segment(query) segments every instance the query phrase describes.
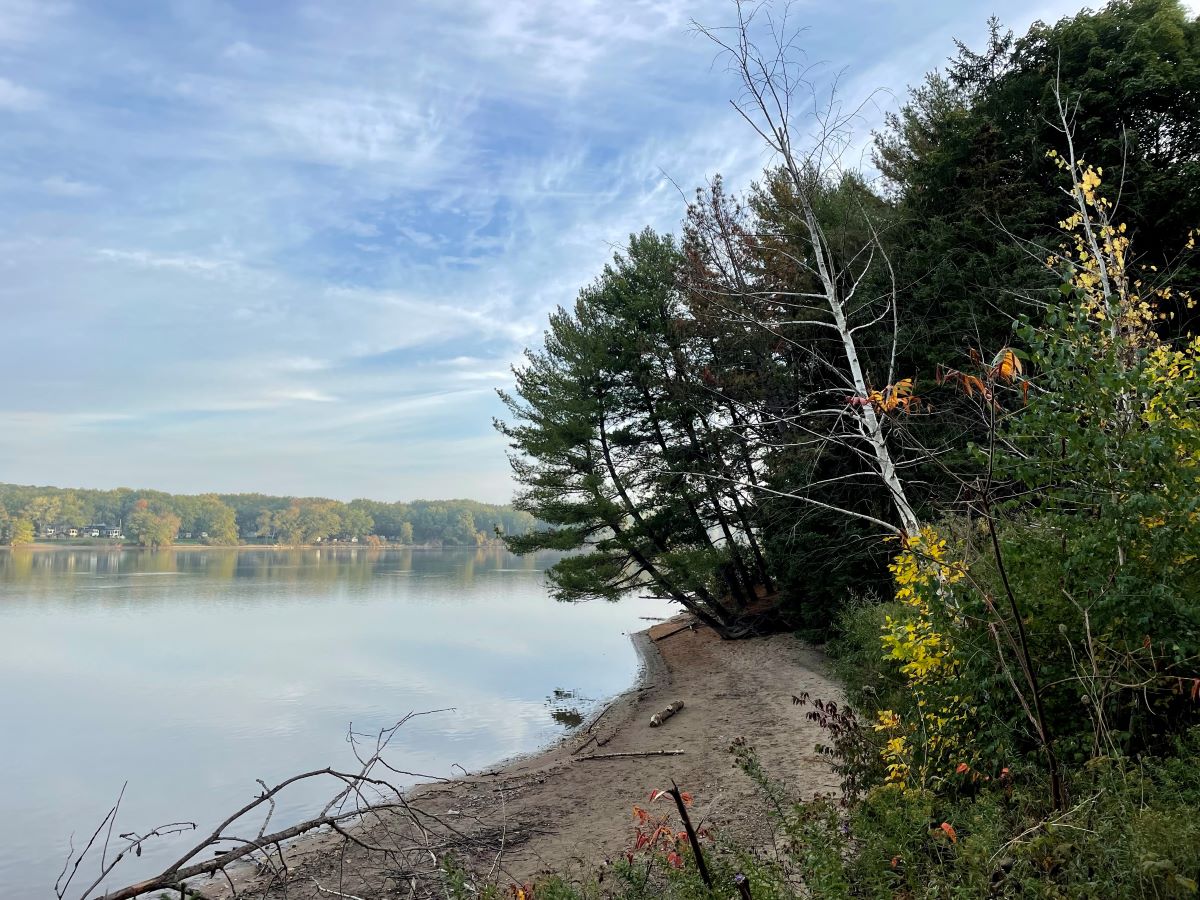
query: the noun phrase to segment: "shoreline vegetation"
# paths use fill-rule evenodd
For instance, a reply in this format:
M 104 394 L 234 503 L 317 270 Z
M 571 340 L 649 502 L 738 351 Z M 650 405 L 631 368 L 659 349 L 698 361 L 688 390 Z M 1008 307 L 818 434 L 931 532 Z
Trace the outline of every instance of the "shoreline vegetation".
M 795 703 L 825 731 L 821 749 L 840 778 L 840 796 L 798 802 L 779 787 L 794 773 L 774 771 L 744 744 L 736 761 L 772 798 L 782 845 L 770 860 L 735 840 L 704 854 L 676 791 L 674 813 L 590 884 L 545 878 L 534 892 L 558 898 L 753 896 L 781 897 L 1200 897 L 1200 361 L 1200 18 L 1176 0 L 1116 0 L 1016 35 L 992 18 L 982 49 L 959 42 L 945 69 L 927 75 L 867 143 L 858 130 L 872 96 L 856 107 L 803 51 L 803 24 L 788 3 L 737 3 L 733 23 L 694 27 L 732 79 L 731 104 L 770 161 L 757 181 L 731 189 L 717 176 L 694 191 L 676 235 L 649 227 L 633 234 L 575 299 L 552 312 L 543 344 L 526 351 L 500 423 L 519 488 L 515 504 L 551 527 L 508 540 L 513 550 L 574 550 L 546 573 L 562 600 L 613 599 L 635 590 L 671 598 L 724 639 L 740 639 L 788 628 L 837 645 L 848 706 L 797 693 Z M 850 156 L 868 143 L 871 168 Z
M 115 543 L 155 548 L 175 546 L 271 546 L 380 545 L 473 547 L 499 543 L 501 536 L 524 535 L 538 526 L 533 516 L 510 506 L 460 499 L 438 501 L 382 502 L 362 498 L 346 502 L 316 497 L 299 497 L 258 494 L 171 494 L 155 490 L 122 488 L 107 490 L 21 485 L 0 483 L 0 545 L 17 546 Z
M 395 550 L 418 551 L 463 550 L 505 550 L 505 544 L 498 540 L 467 545 L 445 544 L 420 544 L 331 542 L 314 544 L 250 543 L 224 544 L 209 544 L 196 541 L 164 544 L 151 547 L 128 541 L 107 541 L 98 539 L 93 541 L 77 541 L 35 542 L 17 545 L 0 545 L 0 552 L 24 551 L 39 552 L 62 550 L 104 550 L 149 552 L 189 550 L 196 551 L 295 550 L 346 551 L 350 550 L 367 552 Z

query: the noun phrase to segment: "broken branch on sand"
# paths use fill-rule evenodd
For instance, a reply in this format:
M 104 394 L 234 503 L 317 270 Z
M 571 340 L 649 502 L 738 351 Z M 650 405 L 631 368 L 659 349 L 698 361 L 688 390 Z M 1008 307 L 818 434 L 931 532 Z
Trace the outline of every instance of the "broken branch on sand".
M 463 843 L 481 846 L 490 842 L 475 841 L 431 814 L 409 803 L 398 787 L 373 774 L 378 767 L 401 772 L 383 761 L 383 754 L 394 734 L 412 718 L 428 714 L 413 712 L 377 734 L 370 752 L 360 752 L 358 740 L 366 736 L 350 730 L 347 737 L 360 768 L 356 771 L 340 771 L 329 767 L 295 775 L 271 786 L 258 779 L 262 792 L 230 815 L 159 874 L 102 894 L 105 900 L 127 900 L 160 890 L 186 890 L 185 882 L 203 876 L 223 875 L 237 897 L 228 867 L 242 859 L 252 860 L 271 873 L 270 887 L 277 883 L 284 887 L 291 868 L 285 856 L 288 841 L 305 833 L 326 829 L 341 836 L 344 842 L 383 856 L 390 869 L 412 870 L 410 876 L 440 877 L 439 854 Z M 79 900 L 91 900 L 118 865 L 132 856 L 141 856 L 144 845 L 155 839 L 195 828 L 192 823 L 172 823 L 143 834 L 129 832 L 119 835 L 124 844 L 110 855 L 111 832 L 121 804 L 119 798 L 82 851 L 72 850 L 53 889 L 60 900 L 75 896 L 70 887 L 85 861 L 94 862 L 98 870 L 91 883 L 78 894 Z M 332 780 L 339 788 L 317 816 L 270 834 L 266 830 L 276 810 L 276 798 L 292 785 L 322 779 Z M 265 814 L 254 838 L 241 838 L 228 831 L 255 813 Z M 380 833 L 369 840 L 346 829 L 352 825 L 374 825 Z M 320 892 L 352 897 L 320 887 Z
M 598 754 L 593 754 L 586 756 L 578 757 L 576 761 L 647 757 L 670 756 L 684 755 L 685 751 L 681 750 L 653 750 L 655 751 L 631 752 L 622 752 Z
M 656 643 L 660 642 L 683 631 L 694 630 L 696 626 L 694 622 L 688 622 L 663 635 L 651 638 Z

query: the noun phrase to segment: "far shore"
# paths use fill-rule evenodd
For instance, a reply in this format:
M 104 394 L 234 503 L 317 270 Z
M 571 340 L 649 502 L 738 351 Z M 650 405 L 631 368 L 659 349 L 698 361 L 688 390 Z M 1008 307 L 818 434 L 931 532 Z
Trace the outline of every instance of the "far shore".
M 504 830 L 503 877 L 518 883 L 552 870 L 584 878 L 625 851 L 633 839 L 632 805 L 647 805 L 649 792 L 676 784 L 695 795 L 695 819 L 739 839 L 743 846 L 771 850 L 775 839 L 764 797 L 732 762 L 729 745 L 739 737 L 753 744 L 766 768 L 780 777 L 797 797 L 838 793 L 839 779 L 814 747 L 822 738 L 819 728 L 792 699 L 797 693 L 841 701 L 841 690 L 828 671 L 825 656 L 790 634 L 723 642 L 712 631 L 681 616 L 630 636 L 643 662 L 639 680 L 564 739 L 540 751 L 448 780 L 418 785 L 405 795 L 434 820 L 449 823 L 463 835 L 485 835 L 499 823 Z M 316 900 L 337 891 L 337 896 L 363 896 L 380 882 L 382 860 L 327 833 L 312 833 L 289 843 L 283 852 L 290 875 L 285 886 L 259 881 L 251 866 L 240 867 L 234 877 L 238 890 L 257 896 Z M 206 898 L 230 898 L 229 885 L 208 879 L 194 884 Z M 684 702 L 683 710 L 656 729 L 649 726 L 650 717 L 677 699 Z M 478 851 L 478 857 L 461 860 L 483 873 L 497 864 L 495 854 Z M 359 837 L 372 844 L 372 830 L 360 827 Z M 681 751 L 672 757 L 653 755 L 664 750 Z
M 503 549 L 503 544 L 495 542 L 482 545 L 453 545 L 384 543 L 375 545 L 364 542 L 353 543 L 345 541 L 310 544 L 253 543 L 223 544 L 207 544 L 199 542 L 174 543 L 148 547 L 136 543 L 97 539 L 54 542 L 37 542 L 12 546 L 0 544 L 0 551 L 40 551 L 93 549 L 104 550 L 122 550 L 156 552 L 167 550 L 194 550 L 217 551 L 240 550 L 310 550 L 349 549 L 375 551 L 380 550 L 409 550 L 418 551 Z

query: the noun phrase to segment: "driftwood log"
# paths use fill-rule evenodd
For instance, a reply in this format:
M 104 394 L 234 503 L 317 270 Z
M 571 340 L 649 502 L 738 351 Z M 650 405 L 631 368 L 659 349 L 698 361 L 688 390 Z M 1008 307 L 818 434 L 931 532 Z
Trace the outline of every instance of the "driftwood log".
M 657 727 L 661 725 L 684 708 L 684 701 L 678 700 L 673 702 L 663 710 L 657 713 L 652 716 L 649 723 L 650 727 Z

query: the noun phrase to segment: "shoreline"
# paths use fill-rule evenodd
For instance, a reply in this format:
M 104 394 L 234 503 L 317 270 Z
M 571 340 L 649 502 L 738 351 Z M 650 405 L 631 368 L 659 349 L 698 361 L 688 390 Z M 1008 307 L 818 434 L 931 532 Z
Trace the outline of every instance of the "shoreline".
M 767 771 L 799 796 L 838 792 L 838 779 L 813 746 L 822 739 L 819 729 L 790 698 L 804 691 L 825 699 L 843 699 L 821 653 L 789 634 L 723 642 L 710 630 L 679 616 L 630 635 L 641 664 L 635 683 L 599 708 L 573 732 L 540 750 L 500 761 L 483 771 L 416 785 L 403 793 L 406 799 L 467 835 L 486 836 L 502 822 L 504 877 L 518 883 L 553 870 L 584 878 L 628 847 L 633 833 L 632 804 L 646 804 L 651 790 L 670 787 L 673 780 L 696 797 L 693 817 L 750 845 L 770 849 L 775 839 L 766 814 L 765 800 L 746 776 L 733 766 L 728 746 L 738 737 L 754 745 Z M 284 848 L 290 875 L 286 890 L 262 896 L 319 897 L 318 883 L 350 894 L 369 893 L 383 872 L 380 861 L 331 833 L 314 833 L 300 837 Z M 266 890 L 250 865 L 231 872 L 239 889 Z M 649 726 L 650 716 L 675 700 L 684 700 L 684 709 L 657 729 Z M 496 865 L 494 855 L 480 852 L 460 861 L 483 872 Z M 225 885 L 207 881 L 194 885 L 215 900 L 232 896 Z M 376 826 L 363 826 L 357 832 L 369 844 Z M 657 755 L 662 750 L 683 751 L 676 755 Z
M 251 543 L 227 544 L 179 543 L 161 545 L 153 548 L 131 543 L 114 543 L 99 540 L 92 542 L 71 543 L 67 542 L 38 542 L 13 546 L 0 543 L 0 551 L 25 551 L 46 552 L 58 550 L 84 550 L 88 549 L 122 551 L 143 551 L 148 552 L 192 550 L 215 551 L 264 550 L 366 550 L 370 551 L 399 550 L 410 551 L 477 550 L 504 549 L 504 544 L 466 545 L 396 544 L 383 544 L 376 546 L 363 542 L 355 544 L 347 542 L 296 545 Z

